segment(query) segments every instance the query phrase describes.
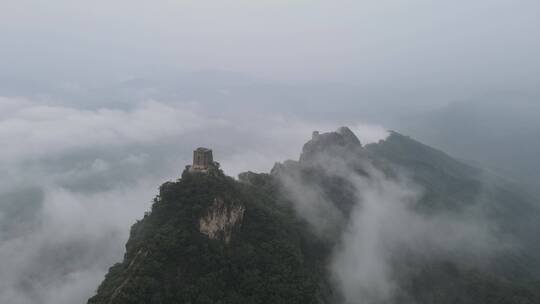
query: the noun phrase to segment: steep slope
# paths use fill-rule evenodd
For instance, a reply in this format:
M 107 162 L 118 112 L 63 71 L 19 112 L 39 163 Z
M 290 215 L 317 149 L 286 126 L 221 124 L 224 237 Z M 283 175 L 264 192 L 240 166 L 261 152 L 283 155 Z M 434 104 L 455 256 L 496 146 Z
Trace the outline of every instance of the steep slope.
M 505 268 L 505 274 L 514 279 L 519 278 L 540 279 L 540 245 L 537 241 L 536 231 L 540 231 L 540 200 L 525 189 L 509 180 L 494 174 L 490 171 L 470 166 L 454 159 L 448 155 L 396 132 L 391 132 L 387 139 L 378 143 L 366 146 L 367 154 L 375 161 L 384 162 L 389 166 L 406 174 L 422 187 L 423 195 L 419 203 L 420 207 L 427 212 L 439 212 L 443 210 L 452 210 L 457 211 L 471 206 L 476 207 L 498 227 L 499 233 L 505 235 L 514 242 L 513 262 L 506 260 L 499 263 L 498 267 Z
M 419 197 L 405 198 L 404 205 L 411 198 L 414 203 L 411 207 L 423 228 L 433 230 L 416 233 L 410 241 L 419 242 L 414 246 L 390 244 L 386 250 L 391 256 L 386 262 L 393 273 L 391 280 L 395 290 L 387 299 L 349 299 L 347 303 L 533 303 L 539 300 L 538 267 L 540 263 L 536 242 L 533 233 L 540 229 L 540 218 L 536 199 L 511 183 L 482 169 L 473 167 L 456 160 L 444 153 L 395 132 L 391 132 L 386 140 L 362 147 L 358 141 L 340 134 L 350 134 L 341 127 L 338 131 L 317 135 L 305 145 L 299 161 L 289 161 L 275 166 L 272 173 L 282 181 L 285 189 L 295 195 L 300 184 L 302 195 L 309 197 L 309 191 L 316 192 L 318 198 L 323 197 L 324 205 L 318 209 L 326 212 L 318 219 L 316 214 L 307 216 L 307 221 L 316 227 L 333 218 L 332 228 L 339 227 L 338 231 L 329 231 L 331 237 L 338 240 L 330 246 L 349 246 L 338 241 L 341 234 L 355 224 L 351 214 L 357 208 L 367 208 L 357 192 L 371 192 L 355 184 L 354 180 L 365 176 L 369 188 L 383 187 L 382 192 L 392 192 L 394 186 L 398 185 L 414 192 Z M 405 231 L 394 231 L 394 235 L 384 235 L 378 241 L 399 243 L 399 233 L 403 234 L 402 238 L 411 238 L 411 232 Z M 300 214 L 314 214 L 313 210 L 307 209 L 305 205 L 316 205 L 318 201 L 312 199 L 311 203 L 300 200 Z M 415 229 L 416 222 L 390 215 L 388 219 L 404 220 L 403 228 Z M 449 235 L 436 225 L 439 220 L 441 226 L 450 225 Z M 477 234 L 479 230 L 486 234 L 467 238 L 463 233 Z M 379 212 L 370 216 L 379 216 L 387 206 L 378 206 Z M 338 216 L 332 216 L 331 206 L 337 206 Z M 364 226 L 369 229 L 381 229 L 384 225 Z M 379 199 L 388 199 L 386 195 L 379 195 Z M 454 239 L 464 240 L 450 245 Z M 428 226 L 422 220 L 435 223 Z M 388 222 L 387 226 L 392 227 L 396 223 Z M 369 297 L 369 291 L 360 294 Z M 374 237 L 368 233 L 364 238 Z M 493 248 L 480 248 L 486 245 Z M 330 208 L 324 202 L 330 202 Z
M 123 262 L 113 266 L 96 293 L 87 303 L 316 303 L 321 296 L 319 292 L 320 269 L 317 257 L 309 254 L 309 248 L 316 239 L 308 237 L 308 233 L 299 228 L 291 209 L 277 206 L 272 196 L 264 191 L 254 191 L 252 186 L 240 183 L 218 172 L 212 174 L 190 173 L 186 171 L 180 180 L 163 184 L 150 212 L 132 227 Z
M 343 127 L 334 132 L 315 134 L 305 145 L 298 161 L 289 160 L 275 165 L 270 174 L 241 173 L 237 182 L 216 168 L 207 174 L 185 171 L 179 181 L 163 183 L 150 212 L 133 226 L 123 261 L 113 266 L 89 303 L 373 303 L 519 303 L 540 303 L 540 285 L 534 282 L 539 278 L 537 268 L 540 264 L 532 232 L 537 231 L 539 221 L 535 198 L 524 193 L 517 187 L 481 169 L 464 164 L 441 152 L 394 132 L 384 141 L 364 146 L 348 128 Z M 380 240 L 383 247 L 385 274 L 391 273 L 392 289 L 383 298 L 376 294 L 378 286 L 366 291 L 361 281 L 356 285 L 355 276 L 360 275 L 370 283 L 372 267 L 369 263 L 363 268 L 345 263 L 349 276 L 340 276 L 338 265 L 348 244 L 363 241 L 350 233 L 357 226 L 383 232 Z M 512 246 L 493 252 L 477 251 L 472 243 L 459 243 L 472 239 L 454 234 L 471 209 L 481 212 L 496 230 L 496 239 L 512 239 Z M 389 197 L 406 206 L 394 210 L 410 214 L 423 225 L 428 218 L 429 226 L 416 226 L 417 222 L 405 222 L 398 226 L 397 235 L 383 234 L 397 223 L 378 223 L 368 213 L 370 207 L 387 208 Z M 437 225 L 448 225 L 447 218 L 458 219 L 444 232 L 421 231 L 411 234 L 403 229 L 438 229 Z M 347 255 L 359 260 L 373 252 L 371 247 Z M 404 199 L 394 194 L 397 186 L 406 188 Z M 372 231 L 359 231 L 360 237 L 373 238 Z M 391 213 L 389 219 L 403 220 Z M 373 222 L 375 226 L 364 225 L 363 221 Z M 352 296 L 346 286 L 352 286 Z M 430 240 L 422 239 L 428 233 Z

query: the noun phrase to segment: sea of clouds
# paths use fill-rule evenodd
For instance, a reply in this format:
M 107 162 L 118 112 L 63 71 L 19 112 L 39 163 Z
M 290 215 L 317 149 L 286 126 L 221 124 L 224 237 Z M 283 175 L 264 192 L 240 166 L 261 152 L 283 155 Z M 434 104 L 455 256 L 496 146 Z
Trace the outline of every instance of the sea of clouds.
M 0 259 L 5 262 L 0 267 L 0 302 L 16 304 L 31 303 L 81 303 L 94 293 L 108 268 L 116 262 L 121 261 L 130 226 L 148 210 L 160 184 L 178 178 L 185 166 L 190 163 L 193 149 L 201 145 L 213 148 L 215 157 L 227 174 L 233 176 L 245 170 L 268 172 L 276 161 L 298 158 L 302 145 L 316 129 L 333 129 L 337 126 L 327 122 L 307 121 L 294 116 L 253 112 L 214 113 L 196 102 L 175 104 L 149 100 L 120 108 L 104 107 L 91 109 L 69 105 L 55 105 L 23 98 L 0 97 L 0 175 Z M 358 123 L 352 127 L 364 142 L 373 142 L 386 137 L 386 130 L 379 126 Z

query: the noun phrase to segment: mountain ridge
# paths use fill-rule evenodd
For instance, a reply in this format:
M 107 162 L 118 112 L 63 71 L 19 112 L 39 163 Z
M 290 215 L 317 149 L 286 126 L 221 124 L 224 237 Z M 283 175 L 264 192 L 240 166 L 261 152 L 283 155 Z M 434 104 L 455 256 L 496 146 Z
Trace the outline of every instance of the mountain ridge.
M 89 303 L 360 303 L 343 294 L 328 267 L 336 249 L 343 241 L 343 235 L 358 207 L 357 194 L 352 181 L 347 179 L 350 174 L 366 180 L 382 178 L 396 181 L 403 170 L 416 183 L 422 185 L 423 191 L 416 207 L 423 214 L 446 212 L 448 208 L 456 213 L 477 201 L 483 190 L 481 170 L 456 161 L 445 153 L 426 146 L 396 132 L 391 132 L 386 140 L 363 146 L 350 129 L 343 127 L 334 132 L 315 134 L 304 146 L 299 160 L 277 163 L 269 173 L 242 172 L 236 181 L 217 168 L 210 174 L 185 171 L 179 181 L 163 183 L 150 212 L 132 227 L 123 262 L 113 266 Z M 363 299 L 371 303 L 434 303 L 452 303 L 457 299 L 463 303 L 520 303 L 533 303 L 540 298 L 533 281 L 537 274 L 524 275 L 523 263 L 532 263 L 532 257 L 517 255 L 512 257 L 526 260 L 517 262 L 508 258 L 500 259 L 509 266 L 494 270 L 488 265 L 477 268 L 445 258 L 429 260 L 404 252 L 395 260 L 400 289 L 387 299 Z M 331 205 L 315 220 L 302 216 L 287 186 L 299 180 L 303 183 L 300 195 L 309 196 L 309 189 L 317 189 L 316 196 L 306 200 L 315 206 L 321 197 Z M 466 291 L 483 285 L 495 287 L 471 292 Z M 512 281 L 512 272 L 524 282 Z M 348 175 L 334 171 L 343 166 Z M 507 229 L 515 229 L 513 218 Z M 524 205 L 529 202 L 523 199 L 516 204 Z M 416 265 L 413 273 L 407 264 Z

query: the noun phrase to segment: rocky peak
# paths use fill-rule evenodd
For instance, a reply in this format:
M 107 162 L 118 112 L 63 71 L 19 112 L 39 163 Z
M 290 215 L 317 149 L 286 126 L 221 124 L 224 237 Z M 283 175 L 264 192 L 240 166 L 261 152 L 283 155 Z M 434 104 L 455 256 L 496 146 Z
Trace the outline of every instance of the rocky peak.
M 359 139 L 356 136 L 348 127 L 344 126 L 342 126 L 336 130 L 336 134 L 337 133 L 343 136 L 343 137 L 348 144 L 357 145 L 361 145 L 361 143 Z
M 300 162 L 303 162 L 311 160 L 320 153 L 325 152 L 336 152 L 345 149 L 349 150 L 362 148 L 361 142 L 351 130 L 347 127 L 344 126 L 339 128 L 334 132 L 320 133 L 314 130 L 312 139 L 303 146 L 302 153 L 300 157 Z

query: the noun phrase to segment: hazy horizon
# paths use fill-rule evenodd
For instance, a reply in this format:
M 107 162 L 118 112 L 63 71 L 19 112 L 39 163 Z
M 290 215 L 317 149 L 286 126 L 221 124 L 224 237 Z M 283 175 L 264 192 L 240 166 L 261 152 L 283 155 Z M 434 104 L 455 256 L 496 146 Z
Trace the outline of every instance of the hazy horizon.
M 329 1 L 168 1 L 74 1 L 3 0 L 0 6 L 0 170 L 0 259 L 10 262 L 0 267 L 0 302 L 19 304 L 32 302 L 64 304 L 85 300 L 94 292 L 109 266 L 121 259 L 130 226 L 145 213 L 161 182 L 179 177 L 196 146 L 209 146 L 228 175 L 248 170 L 268 172 L 275 162 L 297 157 L 313 130 L 330 131 L 345 124 L 353 129 L 364 144 L 384 138 L 386 129 L 393 129 L 465 161 L 489 169 L 534 191 L 540 178 L 540 59 L 540 2 L 531 0 L 509 1 L 487 0 L 450 2 L 437 0 Z M 77 248 L 69 253 L 61 248 Z M 71 261 L 59 266 L 58 260 Z

